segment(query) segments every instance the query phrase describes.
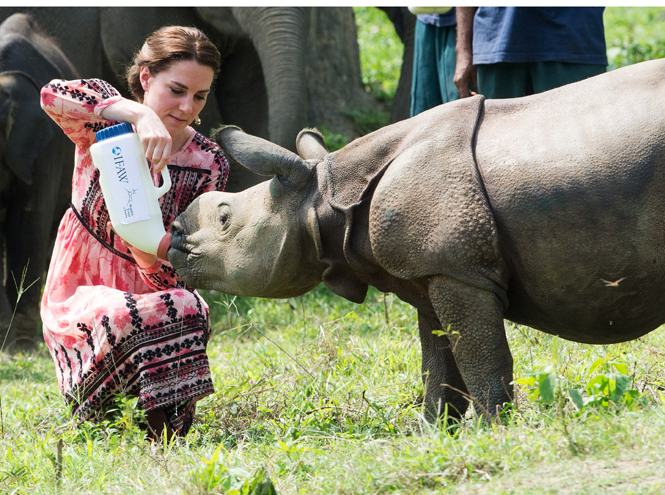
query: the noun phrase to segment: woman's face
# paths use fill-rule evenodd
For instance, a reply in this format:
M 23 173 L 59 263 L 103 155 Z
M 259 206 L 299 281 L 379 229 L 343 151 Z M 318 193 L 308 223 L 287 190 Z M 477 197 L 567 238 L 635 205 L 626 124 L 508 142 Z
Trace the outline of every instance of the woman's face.
M 175 61 L 166 69 L 153 75 L 147 67 L 141 67 L 140 78 L 145 93 L 143 103 L 153 110 L 160 118 L 172 138 L 177 138 L 198 115 L 205 103 L 214 77 L 214 72 L 212 68 L 191 60 Z

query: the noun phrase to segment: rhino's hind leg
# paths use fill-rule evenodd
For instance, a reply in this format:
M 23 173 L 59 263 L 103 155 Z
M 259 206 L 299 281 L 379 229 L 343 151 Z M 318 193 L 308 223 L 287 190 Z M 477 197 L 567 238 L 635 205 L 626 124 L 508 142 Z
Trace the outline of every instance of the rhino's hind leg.
M 499 297 L 489 291 L 477 288 L 448 277 L 438 276 L 430 279 L 429 292 L 432 303 L 442 325 L 446 330 L 456 362 L 477 414 L 483 414 L 485 418 L 497 416 L 504 404 L 511 401 L 513 397 L 513 360 L 507 342 L 503 320 L 503 305 Z
M 448 337 L 442 331 L 441 325 L 436 317 L 427 315 L 419 310 L 418 317 L 419 330 L 422 349 L 422 376 L 425 392 L 425 409 L 426 419 L 430 422 L 435 422 L 438 417 L 443 415 L 447 404 L 447 415 L 451 418 L 460 418 L 466 411 L 469 401 L 466 387 L 456 363 Z

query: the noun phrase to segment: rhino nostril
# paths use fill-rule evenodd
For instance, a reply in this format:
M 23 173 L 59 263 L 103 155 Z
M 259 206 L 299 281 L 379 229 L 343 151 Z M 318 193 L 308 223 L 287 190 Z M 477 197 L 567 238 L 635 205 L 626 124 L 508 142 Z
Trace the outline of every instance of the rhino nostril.
M 177 218 L 172 222 L 170 231 L 175 235 L 184 235 L 184 228 L 183 226 L 179 220 L 179 218 Z

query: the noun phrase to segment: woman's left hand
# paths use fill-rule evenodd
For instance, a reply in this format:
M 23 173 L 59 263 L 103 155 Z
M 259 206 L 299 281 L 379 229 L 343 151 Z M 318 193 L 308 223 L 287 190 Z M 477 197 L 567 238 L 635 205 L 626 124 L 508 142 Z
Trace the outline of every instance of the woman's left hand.
M 149 268 L 155 264 L 159 258 L 155 254 L 147 253 L 133 246 L 123 239 L 113 228 L 111 222 L 107 222 L 107 226 L 114 232 L 117 239 L 119 243 L 126 247 L 132 254 L 139 267 L 145 269 Z

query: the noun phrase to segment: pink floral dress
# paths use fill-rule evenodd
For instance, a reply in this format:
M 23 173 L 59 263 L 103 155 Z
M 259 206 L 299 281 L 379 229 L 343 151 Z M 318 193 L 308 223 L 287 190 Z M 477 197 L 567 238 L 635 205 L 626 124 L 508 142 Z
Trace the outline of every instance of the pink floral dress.
M 184 435 L 191 425 L 196 401 L 214 391 L 205 350 L 210 329 L 207 305 L 193 289 L 185 285 L 168 262 L 159 260 L 148 269 L 140 269 L 131 253 L 107 226 L 109 216 L 98 181 L 99 173 L 93 164 L 89 149 L 96 141 L 95 132 L 118 123 L 101 118 L 101 111 L 121 98 L 117 91 L 106 82 L 96 79 L 69 81 L 54 80 L 41 90 L 41 106 L 76 145 L 75 166 L 71 207 L 62 218 L 51 260 L 41 305 L 44 338 L 55 362 L 57 375 L 62 394 L 78 420 L 94 419 L 121 393 L 138 396 L 139 406 L 145 410 L 164 408 L 171 427 Z M 225 189 L 229 171 L 228 163 L 218 146 L 192 129 L 192 135 L 182 148 L 171 155 L 168 167 L 173 186 L 160 200 L 164 224 L 168 232 L 172 221 L 198 196 L 205 192 Z M 156 186 L 161 176 L 153 174 Z

